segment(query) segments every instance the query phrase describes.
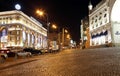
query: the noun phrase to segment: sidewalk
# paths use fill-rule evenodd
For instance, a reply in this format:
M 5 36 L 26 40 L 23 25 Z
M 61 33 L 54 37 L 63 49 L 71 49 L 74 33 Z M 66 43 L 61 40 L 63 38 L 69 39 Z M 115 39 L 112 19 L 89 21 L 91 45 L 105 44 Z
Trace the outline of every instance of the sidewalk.
M 0 70 L 4 69 L 18 65 L 30 62 L 38 60 L 38 58 L 34 57 L 28 57 L 30 58 L 27 57 L 25 58 L 20 58 L 16 59 L 14 58 L 10 58 L 6 59 L 4 63 L 0 63 Z

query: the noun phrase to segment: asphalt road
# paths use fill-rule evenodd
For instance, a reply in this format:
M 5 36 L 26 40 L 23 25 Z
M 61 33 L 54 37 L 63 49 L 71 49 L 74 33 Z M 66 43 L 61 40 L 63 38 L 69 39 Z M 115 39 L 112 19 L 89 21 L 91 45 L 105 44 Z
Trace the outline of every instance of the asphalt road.
M 120 48 L 98 48 L 100 49 L 95 49 L 77 50 L 79 49 L 73 50 L 65 50 L 57 53 L 41 55 L 40 56 L 36 56 L 29 58 L 24 58 L 11 61 L 8 61 L 2 64 L 0 64 L 0 76 L 120 76 Z

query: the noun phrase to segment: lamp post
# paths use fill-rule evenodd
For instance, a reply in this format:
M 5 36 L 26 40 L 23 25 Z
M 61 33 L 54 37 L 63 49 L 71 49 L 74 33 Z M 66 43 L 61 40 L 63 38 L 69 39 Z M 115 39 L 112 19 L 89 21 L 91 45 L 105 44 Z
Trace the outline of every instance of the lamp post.
M 41 10 L 36 10 L 36 13 L 40 16 L 46 16 L 46 20 L 47 28 L 47 50 L 49 50 L 49 28 L 50 22 L 49 21 L 48 14 L 47 13 L 43 13 L 45 12 Z

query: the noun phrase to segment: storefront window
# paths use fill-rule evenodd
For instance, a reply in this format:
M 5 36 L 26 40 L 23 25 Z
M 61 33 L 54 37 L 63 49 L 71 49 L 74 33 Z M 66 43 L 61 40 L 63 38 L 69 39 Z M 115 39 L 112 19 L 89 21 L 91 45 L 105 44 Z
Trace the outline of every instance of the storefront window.
M 24 30 L 23 32 L 23 41 L 27 40 L 26 39 L 26 34 Z
M 7 33 L 6 29 L 3 29 L 2 34 L 2 36 L 6 36 L 7 34 Z

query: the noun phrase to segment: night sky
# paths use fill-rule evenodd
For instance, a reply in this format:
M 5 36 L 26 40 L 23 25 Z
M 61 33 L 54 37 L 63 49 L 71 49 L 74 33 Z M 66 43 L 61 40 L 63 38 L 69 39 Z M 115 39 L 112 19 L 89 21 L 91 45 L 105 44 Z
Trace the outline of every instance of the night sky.
M 32 16 L 37 19 L 40 20 L 38 16 L 36 15 L 35 10 L 39 8 L 45 10 L 45 13 L 46 11 L 49 17 L 49 21 L 52 23 L 54 23 L 59 27 L 64 27 L 68 29 L 72 37 L 72 39 L 78 43 L 80 38 L 80 25 L 81 19 L 82 19 L 86 16 L 88 15 L 88 8 L 89 0 L 0 0 L 0 12 L 2 11 L 15 10 L 14 5 L 18 3 L 19 4 L 20 4 L 22 8 L 21 7 L 21 11 L 22 11 L 26 14 L 30 16 Z M 102 0 L 91 0 L 91 2 L 95 8 L 95 5 L 99 3 Z

